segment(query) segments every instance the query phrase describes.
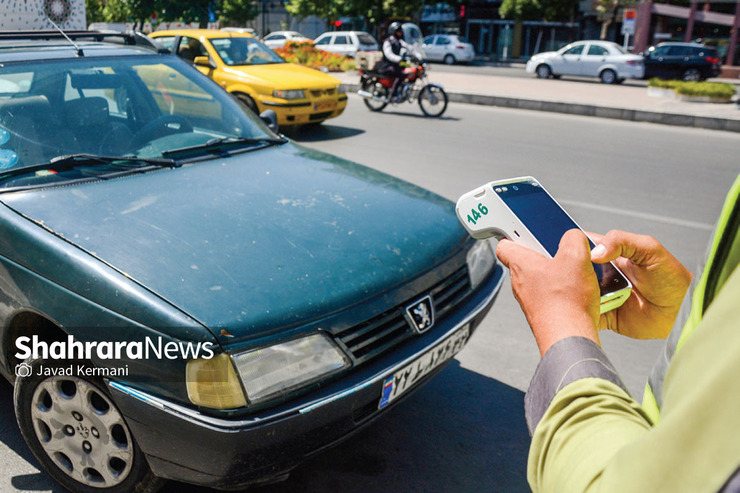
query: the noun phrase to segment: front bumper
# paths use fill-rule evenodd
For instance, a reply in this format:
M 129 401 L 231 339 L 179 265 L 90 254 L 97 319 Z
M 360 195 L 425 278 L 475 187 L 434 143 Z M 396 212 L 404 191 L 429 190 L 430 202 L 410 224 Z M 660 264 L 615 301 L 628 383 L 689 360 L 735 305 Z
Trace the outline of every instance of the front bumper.
M 281 407 L 242 419 L 228 420 L 209 416 L 116 382 L 108 382 L 112 398 L 125 417 L 140 447 L 145 454 L 154 473 L 165 478 L 222 489 L 238 489 L 250 484 L 273 481 L 284 477 L 289 471 L 312 455 L 343 440 L 401 401 L 439 372 L 446 364 L 441 365 L 417 382 L 412 389 L 379 411 L 384 380 L 466 325 L 472 333 L 490 309 L 502 285 L 503 269 L 498 264 L 483 284 L 460 308 L 440 322 L 433 338 L 419 337 L 384 356 L 363 366 L 325 387 Z
M 315 123 L 341 115 L 346 107 L 348 99 L 347 94 L 340 94 L 336 97 L 328 99 L 288 102 L 275 101 L 271 99 L 259 99 L 257 103 L 261 112 L 267 109 L 271 109 L 276 112 L 279 126 Z

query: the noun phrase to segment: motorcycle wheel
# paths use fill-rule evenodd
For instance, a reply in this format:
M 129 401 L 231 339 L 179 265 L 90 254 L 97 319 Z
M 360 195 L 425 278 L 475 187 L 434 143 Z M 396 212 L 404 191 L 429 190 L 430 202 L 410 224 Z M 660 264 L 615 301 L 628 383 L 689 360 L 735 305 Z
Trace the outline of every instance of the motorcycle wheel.
M 418 97 L 419 106 L 424 114 L 429 117 L 440 117 L 445 112 L 448 102 L 448 97 L 444 90 L 440 87 L 431 85 L 423 87 Z
M 364 81 L 362 87 L 362 89 L 370 93 L 376 97 L 382 98 L 387 100 L 388 96 L 388 89 L 378 82 L 368 81 Z M 373 99 L 369 99 L 363 98 L 364 103 L 371 111 L 378 112 L 383 110 L 387 106 L 387 102 L 380 101 Z

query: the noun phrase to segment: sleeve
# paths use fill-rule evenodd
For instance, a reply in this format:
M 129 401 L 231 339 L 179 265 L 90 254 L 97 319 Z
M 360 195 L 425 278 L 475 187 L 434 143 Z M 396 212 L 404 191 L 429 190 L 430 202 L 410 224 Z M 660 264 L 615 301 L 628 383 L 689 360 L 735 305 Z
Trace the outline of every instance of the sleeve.
M 383 50 L 382 48 L 383 53 L 387 60 L 393 63 L 399 63 L 402 61 L 402 57 L 393 53 L 391 43 L 387 38 L 383 44 Z
M 630 396 L 611 363 L 598 345 L 586 338 L 572 337 L 560 341 L 551 347 L 540 362 L 525 398 L 525 409 L 528 427 L 533 434 L 528 463 L 528 479 L 533 491 L 574 492 L 588 491 L 598 480 L 606 465 L 621 447 L 636 440 L 653 426 L 637 402 Z

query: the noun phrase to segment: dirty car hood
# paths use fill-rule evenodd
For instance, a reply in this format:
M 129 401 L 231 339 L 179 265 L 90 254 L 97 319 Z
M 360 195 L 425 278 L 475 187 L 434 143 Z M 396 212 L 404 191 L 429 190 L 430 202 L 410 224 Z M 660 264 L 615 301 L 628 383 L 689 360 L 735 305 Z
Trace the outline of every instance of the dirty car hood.
M 293 325 L 343 308 L 405 282 L 458 251 L 467 239 L 450 202 L 419 188 L 370 169 L 289 143 L 278 147 L 181 167 L 88 184 L 8 194 L 0 198 L 9 206 L 131 277 L 213 330 L 226 329 L 239 341 L 287 325 Z

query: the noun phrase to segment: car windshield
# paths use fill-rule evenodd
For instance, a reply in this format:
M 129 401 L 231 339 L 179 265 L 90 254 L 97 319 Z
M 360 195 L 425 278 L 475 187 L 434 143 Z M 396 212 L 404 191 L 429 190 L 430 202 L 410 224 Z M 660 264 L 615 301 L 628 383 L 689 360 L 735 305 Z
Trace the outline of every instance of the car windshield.
M 123 157 L 130 163 L 136 159 L 153 161 L 185 148 L 203 148 L 209 142 L 242 142 L 277 138 L 257 117 L 250 113 L 201 73 L 176 57 L 168 55 L 140 55 L 103 58 L 82 58 L 4 64 L 0 77 L 0 176 L 12 175 L 23 168 L 35 168 L 70 156 Z
M 245 37 L 235 37 L 231 38 L 224 38 L 210 39 L 211 44 L 225 64 L 231 66 L 259 65 L 285 63 L 281 57 L 260 42 L 253 38 Z

